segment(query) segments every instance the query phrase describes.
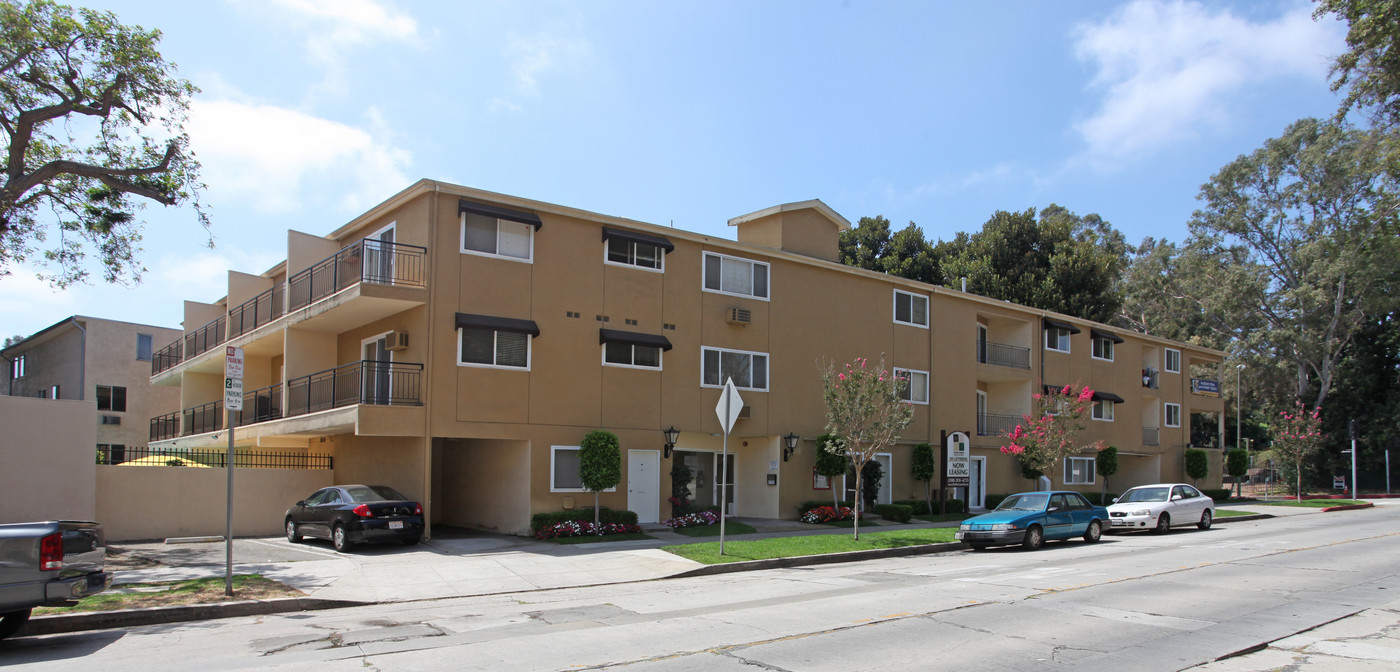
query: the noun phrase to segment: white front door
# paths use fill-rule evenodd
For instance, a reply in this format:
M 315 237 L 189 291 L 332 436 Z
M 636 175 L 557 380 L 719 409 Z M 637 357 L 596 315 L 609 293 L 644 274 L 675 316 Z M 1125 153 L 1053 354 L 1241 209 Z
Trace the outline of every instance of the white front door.
M 969 465 L 970 469 L 967 508 L 972 509 L 984 509 L 985 473 L 986 457 L 974 457 L 970 458 Z
M 659 513 L 660 453 L 654 450 L 628 450 L 628 509 L 637 514 L 639 523 L 659 523 Z
M 384 405 L 389 404 L 392 398 L 392 368 L 393 352 L 387 349 L 387 333 L 363 340 L 362 345 L 361 385 L 362 389 L 361 403 Z
M 874 459 L 880 463 L 882 468 L 882 476 L 876 500 L 878 504 L 893 504 L 893 490 L 892 485 L 893 477 L 892 454 L 886 453 L 876 453 Z

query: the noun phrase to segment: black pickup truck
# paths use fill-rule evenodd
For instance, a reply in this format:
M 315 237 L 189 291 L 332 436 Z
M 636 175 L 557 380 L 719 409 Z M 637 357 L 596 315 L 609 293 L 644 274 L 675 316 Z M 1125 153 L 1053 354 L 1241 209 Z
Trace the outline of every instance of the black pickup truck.
M 106 544 L 102 526 L 95 522 L 71 521 L 49 521 L 29 523 L 0 524 L 0 640 L 13 634 L 27 622 L 33 607 L 71 605 L 81 598 L 107 589 L 112 583 L 113 573 L 105 571 Z

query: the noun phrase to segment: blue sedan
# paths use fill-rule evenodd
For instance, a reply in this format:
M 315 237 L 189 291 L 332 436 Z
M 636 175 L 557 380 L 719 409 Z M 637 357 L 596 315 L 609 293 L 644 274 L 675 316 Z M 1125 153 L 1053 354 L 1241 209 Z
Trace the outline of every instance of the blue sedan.
M 989 546 L 1019 544 L 1030 550 L 1038 549 L 1048 540 L 1068 539 L 1081 536 L 1088 543 L 1099 542 L 1109 515 L 1106 508 L 1092 504 L 1079 493 L 1071 491 L 1041 491 L 1009 495 L 992 512 L 964 520 L 955 536 L 975 550 L 981 550 Z

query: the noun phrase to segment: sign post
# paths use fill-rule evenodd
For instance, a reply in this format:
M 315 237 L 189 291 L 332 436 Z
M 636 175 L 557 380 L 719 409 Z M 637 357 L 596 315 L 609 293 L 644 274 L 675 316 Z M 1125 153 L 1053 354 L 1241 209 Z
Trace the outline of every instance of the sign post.
M 224 391 L 225 426 L 228 436 L 226 460 L 227 483 L 226 520 L 226 561 L 225 596 L 232 596 L 233 530 L 234 480 L 234 441 L 235 413 L 243 411 L 243 384 L 244 352 L 242 348 L 228 346 L 226 350 Z
M 733 383 L 731 378 L 727 378 L 716 408 L 716 413 L 723 429 L 724 434 L 721 463 L 716 477 L 720 484 L 720 542 L 719 555 L 724 556 L 725 520 L 727 516 L 727 491 L 728 469 L 727 446 L 729 434 L 743 407 L 743 401 Z
M 966 433 L 957 431 L 949 433 L 945 430 L 941 432 L 940 450 L 943 454 L 945 466 L 942 475 L 940 493 L 940 515 L 946 515 L 946 488 L 951 487 L 970 488 L 970 441 Z

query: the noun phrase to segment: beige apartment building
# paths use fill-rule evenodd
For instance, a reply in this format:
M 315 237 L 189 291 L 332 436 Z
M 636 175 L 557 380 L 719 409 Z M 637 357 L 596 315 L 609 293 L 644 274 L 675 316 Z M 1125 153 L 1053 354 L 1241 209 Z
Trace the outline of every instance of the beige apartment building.
M 431 523 L 524 534 L 533 513 L 592 505 L 577 476 L 578 445 L 589 430 L 606 429 L 619 437 L 623 454 L 623 483 L 601 496 L 603 505 L 636 511 L 643 522 L 668 518 L 672 463 L 690 465 L 695 502 L 715 504 L 723 434 L 715 409 L 726 377 L 738 386 L 745 407 L 729 438 L 728 511 L 745 517 L 794 518 L 801 501 L 829 499 L 848 484 L 814 477 L 815 441 L 825 425 L 818 363 L 880 357 L 910 376 L 914 419 L 900 443 L 881 456 L 886 474 L 880 500 L 923 498 L 923 485 L 910 476 L 911 446 L 957 430 L 972 436 L 972 480 L 964 495 L 977 508 L 988 494 L 1031 489 L 1013 458 L 1000 454 L 1001 432 L 1030 409 L 1040 385 L 1086 384 L 1100 392 L 1088 433 L 1120 448 L 1120 470 L 1109 487 L 1183 479 L 1183 451 L 1194 442 L 1217 449 L 1223 424 L 1218 386 L 1223 353 L 839 264 L 837 240 L 850 222 L 818 200 L 782 205 L 731 219 L 736 241 L 423 179 L 324 237 L 289 231 L 286 261 L 262 273 L 229 272 L 228 295 L 211 303 L 185 302 L 185 332 L 153 355 L 151 383 L 179 389 L 181 410 L 151 418 L 150 443 L 161 449 L 220 448 L 226 347 L 244 349 L 244 408 L 234 421 L 237 450 L 331 457 L 335 483 L 383 482 L 425 502 Z M 1098 492 L 1093 454 L 1084 454 L 1050 477 L 1054 486 Z M 1218 449 L 1208 481 L 1220 482 Z M 680 431 L 674 446 L 666 445 L 664 429 Z M 786 452 L 784 436 L 798 437 L 796 450 Z

